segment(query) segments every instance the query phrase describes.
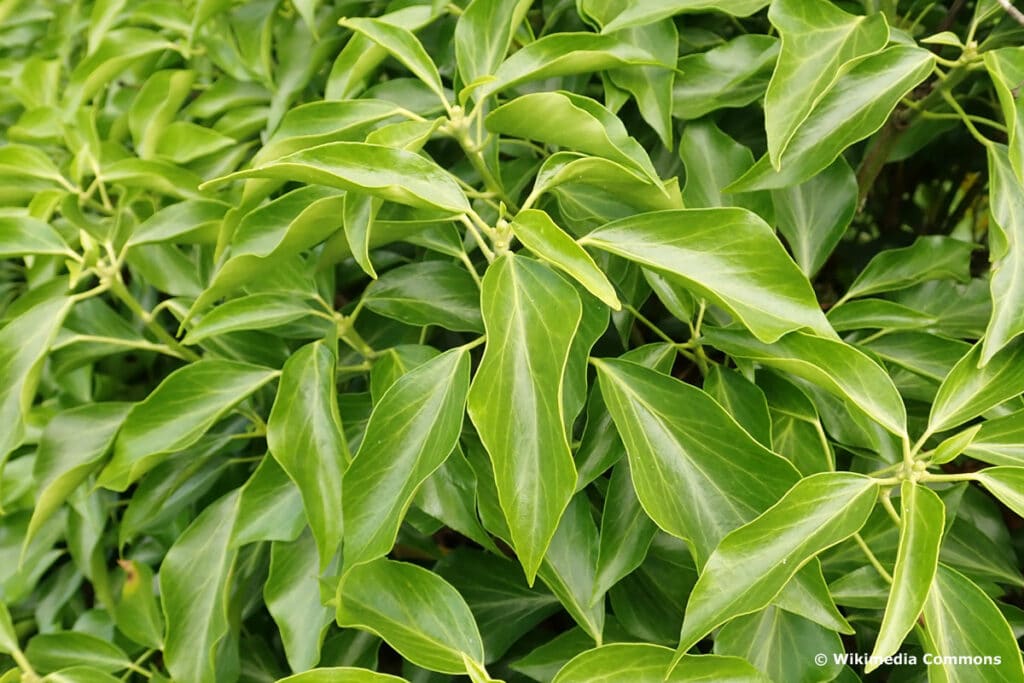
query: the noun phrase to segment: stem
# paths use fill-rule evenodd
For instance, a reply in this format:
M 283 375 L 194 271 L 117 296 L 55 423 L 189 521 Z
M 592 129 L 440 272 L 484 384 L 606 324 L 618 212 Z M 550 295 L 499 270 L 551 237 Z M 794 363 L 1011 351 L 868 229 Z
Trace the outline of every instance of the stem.
M 467 215 L 464 214 L 459 216 L 459 219 L 471 234 L 481 251 L 487 259 L 489 263 L 494 261 L 495 257 L 494 253 L 486 243 L 479 229 Z
M 623 309 L 630 313 L 653 332 L 661 339 L 667 343 L 677 347 L 680 345 L 655 324 L 638 311 L 635 307 L 627 303 L 623 303 Z
M 1019 10 L 1008 0 L 997 0 L 997 1 L 1010 17 L 1022 25 L 1024 25 L 1024 14 Z
M 891 494 L 894 489 L 891 489 L 881 496 L 882 505 L 891 518 L 898 526 L 901 525 L 901 518 L 894 506 L 891 499 Z
M 953 96 L 946 91 L 944 89 L 941 93 L 943 98 L 958 114 L 971 135 L 981 144 L 987 148 L 993 143 L 983 135 L 979 131 L 971 120 L 971 118 L 963 109 Z
M 145 311 L 139 302 L 126 287 L 118 272 L 108 279 L 111 292 L 134 313 L 157 338 L 169 347 L 173 349 L 186 360 L 193 362 L 200 360 L 200 356 L 184 346 L 161 326 L 155 320 L 151 314 Z
M 858 532 L 854 536 L 855 541 L 864 553 L 870 563 L 887 582 L 891 584 L 893 581 L 893 577 L 885 568 Z
M 926 471 L 921 473 L 918 481 L 923 482 L 949 482 L 972 481 L 977 480 L 977 473 L 973 472 L 950 474 L 934 474 Z

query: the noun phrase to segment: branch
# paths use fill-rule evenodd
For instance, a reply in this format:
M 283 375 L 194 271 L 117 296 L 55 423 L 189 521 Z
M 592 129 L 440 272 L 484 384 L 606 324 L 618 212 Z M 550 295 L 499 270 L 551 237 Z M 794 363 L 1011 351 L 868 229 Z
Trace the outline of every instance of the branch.
M 1010 0 L 997 0 L 998 2 L 1006 12 L 1008 14 L 1021 25 L 1024 25 L 1024 12 L 1023 12 L 1015 7 Z

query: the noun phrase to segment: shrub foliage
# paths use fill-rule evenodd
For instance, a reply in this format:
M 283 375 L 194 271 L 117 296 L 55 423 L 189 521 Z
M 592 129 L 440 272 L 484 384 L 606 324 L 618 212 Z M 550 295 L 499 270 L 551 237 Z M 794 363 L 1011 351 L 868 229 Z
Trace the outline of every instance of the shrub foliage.
M 433 0 L 190 0 L 5 0 L 0 3 L 0 660 L 2 683 L 217 682 L 555 681 L 997 681 L 1021 682 L 1024 480 L 1024 17 L 1009 2 L 893 0 Z

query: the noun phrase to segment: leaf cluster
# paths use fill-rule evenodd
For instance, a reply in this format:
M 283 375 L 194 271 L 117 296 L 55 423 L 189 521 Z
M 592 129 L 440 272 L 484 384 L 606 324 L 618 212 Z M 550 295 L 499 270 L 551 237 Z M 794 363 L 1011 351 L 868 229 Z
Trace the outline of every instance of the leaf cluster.
M 0 683 L 243 682 L 333 683 L 763 681 L 1024 681 L 1018 637 L 1024 632 L 1024 276 L 1024 28 L 1005 2 L 893 0 L 393 0 L 4 0 L 0 18 Z

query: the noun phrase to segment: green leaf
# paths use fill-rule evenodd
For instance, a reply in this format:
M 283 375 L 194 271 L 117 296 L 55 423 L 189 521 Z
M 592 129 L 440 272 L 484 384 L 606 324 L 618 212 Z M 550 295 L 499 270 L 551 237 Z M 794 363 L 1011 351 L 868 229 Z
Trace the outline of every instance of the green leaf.
M 970 279 L 969 269 L 971 254 L 977 248 L 973 244 L 942 236 L 924 236 L 916 239 L 911 246 L 883 251 L 877 254 L 860 273 L 845 295 L 846 299 L 904 288 L 931 279 L 950 278 L 965 282 Z
M 719 630 L 715 638 L 714 654 L 739 657 L 753 665 L 771 681 L 803 681 L 828 679 L 837 674 L 842 665 L 834 658 L 846 652 L 839 634 L 820 625 L 775 606 L 770 606 L 758 612 L 735 618 Z M 818 656 L 826 657 L 824 665 L 818 660 Z
M 975 474 L 975 480 L 979 482 L 997 498 L 1018 515 L 1024 516 L 1024 485 L 1024 467 L 1010 466 L 1000 466 L 983 469 Z
M 496 555 L 462 547 L 445 556 L 434 569 L 464 597 L 479 627 L 486 655 L 485 662 L 490 663 L 502 657 L 514 643 L 548 617 L 559 610 L 558 599 L 541 586 L 527 587 L 521 571 L 515 563 Z
M 343 26 L 361 34 L 386 50 L 434 92 L 442 102 L 448 103 L 436 66 L 418 39 L 407 29 L 380 20 L 367 18 L 347 18 L 338 22 Z
M 582 316 L 581 300 L 573 287 L 546 266 L 528 258 L 507 253 L 489 267 L 483 281 L 481 309 L 489 340 L 469 393 L 468 412 L 491 459 L 501 507 L 508 522 L 512 544 L 531 584 L 560 519 L 574 491 L 577 476 L 569 449 L 562 404 L 562 383 L 571 345 Z
M 603 601 L 593 602 L 592 598 L 596 589 L 596 567 L 598 559 L 599 543 L 598 531 L 593 519 L 590 505 L 585 495 L 577 495 L 571 500 L 562 517 L 537 574 L 557 597 L 572 617 L 596 643 L 600 645 L 605 619 L 605 605 Z
M 108 32 L 96 49 L 87 56 L 76 63 L 63 92 L 63 105 L 66 112 L 75 112 L 85 102 L 107 85 L 112 79 L 132 65 L 153 54 L 173 47 L 172 43 L 156 32 L 140 28 L 131 27 L 116 29 Z
M 117 683 L 120 679 L 110 674 L 108 674 L 89 666 L 71 666 L 51 673 L 40 679 L 44 683 Z
M 405 679 L 387 674 L 378 673 L 370 670 L 351 667 L 335 667 L 329 668 L 313 669 L 284 678 L 278 679 L 278 683 L 397 683 L 407 681 Z
M 280 266 L 287 258 L 321 242 L 338 229 L 345 195 L 337 191 L 319 187 L 307 187 L 294 190 L 235 219 L 230 215 L 224 220 L 238 220 L 234 229 L 226 261 L 213 276 L 209 285 L 196 300 L 190 312 L 205 310 L 216 300 Z
M 824 96 L 817 100 L 813 109 L 793 135 L 775 166 L 767 154 L 727 190 L 738 191 L 779 188 L 803 182 L 832 164 L 847 147 L 871 135 L 883 125 L 901 99 L 931 73 L 935 58 L 930 51 L 907 45 L 894 45 L 856 62 L 848 69 L 843 70 L 835 83 Z M 809 59 L 806 64 L 814 64 L 817 60 Z
M 482 333 L 483 329 L 479 303 L 480 295 L 478 287 L 470 274 L 464 268 L 445 261 L 426 261 L 402 266 L 388 271 L 366 288 L 362 301 L 367 308 L 381 315 L 415 326 L 436 325 L 452 330 Z
M 801 567 L 822 551 L 840 542 L 855 533 L 864 525 L 876 501 L 878 490 L 875 480 L 855 473 L 835 472 L 812 475 L 800 480 L 781 500 L 753 521 L 729 533 L 712 553 L 688 601 L 678 648 L 673 663 L 673 667 L 695 643 L 713 629 L 734 617 L 756 611 L 768 605 Z
M 355 142 L 332 142 L 296 152 L 251 169 L 232 173 L 205 184 L 203 188 L 220 185 L 235 179 L 250 178 L 265 178 L 305 182 L 345 190 L 361 191 L 385 200 L 420 208 L 435 208 L 459 215 L 469 209 L 468 201 L 453 176 L 433 162 L 416 153 L 385 146 Z
M 473 0 L 464 10 L 456 25 L 454 37 L 456 60 L 459 74 L 464 84 L 472 84 L 482 77 L 492 75 L 504 59 L 509 49 L 514 32 L 523 21 L 532 3 L 528 0 Z
M 928 664 L 928 678 L 956 683 L 978 680 L 995 683 L 1018 681 L 1024 676 L 1021 654 L 1008 623 L 991 599 L 971 579 L 940 563 L 925 606 L 924 617 L 927 630 L 924 649 L 934 661 Z M 972 660 L 961 661 L 964 656 Z
M 661 646 L 643 643 L 617 643 L 602 646 L 582 653 L 575 657 L 562 668 L 554 678 L 553 683 L 659 683 L 666 681 L 673 683 L 704 681 L 726 681 L 738 683 L 766 683 L 768 679 L 758 672 L 747 662 L 737 657 L 725 657 L 713 655 L 688 656 L 681 660 L 667 678 L 665 672 L 672 660 L 672 650 Z
M 313 536 L 308 532 L 291 542 L 274 541 L 271 546 L 269 574 L 263 590 L 263 595 L 267 608 L 278 627 L 289 665 L 293 671 L 304 671 L 315 666 L 320 659 L 324 636 L 332 620 L 332 610 L 321 603 L 319 576 L 319 555 Z
M 956 427 L 973 418 L 1020 394 L 1024 389 L 1024 340 L 1016 339 L 995 355 L 983 368 L 978 368 L 984 347 L 980 343 L 973 346 L 953 368 L 940 386 L 929 416 L 928 433 L 940 432 Z
M 892 584 L 880 630 L 871 656 L 875 658 L 866 665 L 866 671 L 877 669 L 877 664 L 898 651 L 907 635 L 917 622 L 925 605 L 938 563 L 939 551 L 945 526 L 945 507 L 941 499 L 928 488 L 905 480 L 901 485 L 900 512 L 900 537 Z
M 354 567 L 345 575 L 338 589 L 337 621 L 340 626 L 362 628 L 376 633 L 405 658 L 419 666 L 442 673 L 461 674 L 466 672 L 463 655 L 478 663 L 483 661 L 484 651 L 479 632 L 470 610 L 459 593 L 438 575 L 415 565 L 381 559 Z
M 241 330 L 263 329 L 281 327 L 307 316 L 317 313 L 309 302 L 290 294 L 259 293 L 246 296 L 223 303 L 204 315 L 198 323 L 194 325 L 183 340 L 184 344 L 197 344 L 205 339 Z
M 690 542 L 701 567 L 724 536 L 730 531 L 752 519 L 777 501 L 780 495 L 798 481 L 798 475 L 790 464 L 761 446 L 730 417 L 728 413 L 703 391 L 627 360 L 595 359 L 602 395 L 626 448 L 636 494 L 646 514 L 667 532 Z
M 727 369 L 719 365 L 712 365 L 708 369 L 702 389 L 707 393 L 728 412 L 739 425 L 765 447 L 770 449 L 772 442 L 772 425 L 767 401 L 762 390 L 737 371 Z
M 186 200 L 168 206 L 152 215 L 133 230 L 127 244 L 131 246 L 164 242 L 185 243 L 212 243 L 216 241 L 217 234 L 228 207 L 218 202 L 203 200 Z
M 14 258 L 32 255 L 71 255 L 71 251 L 57 231 L 45 222 L 26 215 L 0 215 L 0 258 Z
M 229 544 L 236 512 L 237 494 L 233 492 L 206 508 L 178 538 L 163 560 L 159 573 L 160 591 L 167 631 L 163 653 L 167 668 L 175 679 L 207 683 L 223 680 L 223 668 L 231 665 L 232 659 L 238 660 L 229 632 L 228 596 L 229 584 L 237 553 Z
M 61 295 L 41 301 L 5 324 L 0 331 L 0 375 L 4 380 L 0 385 L 0 422 L 4 427 L 0 432 L 0 465 L 4 462 L 9 454 L 21 443 L 25 436 L 24 418 L 35 397 L 39 374 L 45 356 L 71 306 L 71 301 Z
M 1024 332 L 1024 288 L 1019 281 L 1019 273 L 1024 267 L 1024 191 L 1019 178 L 1024 177 L 1024 170 L 1018 170 L 1016 174 L 1004 146 L 992 144 L 988 148 L 990 208 L 993 220 L 989 236 L 990 259 L 992 263 L 989 282 L 993 308 L 992 315 L 984 335 L 980 365 L 985 365 L 1014 338 Z
M 356 34 L 350 39 L 335 61 L 330 72 L 325 90 L 325 97 L 330 100 L 347 100 L 353 98 L 367 87 L 369 77 L 373 75 L 378 66 L 387 58 L 388 52 L 365 36 Z M 402 8 L 377 17 L 378 21 L 386 23 L 412 31 L 416 31 L 430 23 L 435 16 L 430 7 L 423 5 Z
M 54 415 L 43 431 L 33 469 L 33 476 L 36 488 L 36 505 L 23 543 L 26 548 L 38 530 L 68 498 L 72 492 L 100 467 L 132 405 L 115 401 L 78 406 Z
M 256 166 L 302 150 L 308 149 L 327 143 L 345 141 L 361 142 L 369 130 L 394 117 L 398 112 L 397 106 L 390 102 L 373 99 L 309 102 L 289 110 L 272 136 L 253 156 L 252 164 Z
M 689 123 L 684 130 L 679 147 L 679 156 L 686 170 L 686 182 L 682 192 L 686 206 L 691 209 L 736 206 L 746 208 L 764 217 L 770 217 L 773 212 L 767 193 L 729 195 L 722 192 L 724 188 L 743 174 L 753 163 L 753 156 L 748 148 L 738 143 L 717 127 L 710 118 Z
M 131 665 L 131 661 L 120 647 L 90 634 L 67 631 L 38 634 L 30 640 L 25 650 L 25 655 L 37 670 L 45 673 L 76 665 L 87 666 L 110 674 L 124 669 Z
M 1019 100 L 1019 85 L 1024 79 L 1024 51 L 1018 46 L 985 51 L 983 57 L 985 66 L 993 83 L 1007 127 L 1008 137 L 1008 158 L 1019 182 L 1024 182 L 1024 107 Z M 989 146 L 990 159 L 997 148 Z M 1009 189 L 1013 186 L 1003 186 Z
M 620 310 L 621 306 L 613 286 L 587 253 L 543 211 L 528 209 L 517 214 L 511 226 L 513 233 L 524 245 L 539 258 L 562 270 L 582 285 L 591 293 L 613 309 Z
M 806 275 L 811 278 L 819 271 L 839 242 L 854 216 L 858 200 L 858 185 L 853 171 L 844 159 L 839 158 L 819 174 L 800 184 L 771 191 L 778 229 L 786 239 L 795 260 Z
M 9 610 L 4 602 L 0 602 L 0 651 L 9 654 L 16 652 L 20 652 L 18 638 Z
M 145 563 L 128 560 L 119 560 L 118 564 L 125 573 L 120 598 L 115 607 L 113 616 L 118 629 L 127 636 L 136 642 L 150 648 L 163 649 L 164 625 L 163 615 L 158 604 L 152 569 Z
M 626 166 L 600 157 L 585 157 L 569 152 L 556 152 L 546 159 L 537 174 L 531 196 L 536 198 L 546 193 L 581 185 L 621 199 L 638 209 L 650 211 L 683 208 L 683 202 L 673 179 L 663 184 L 654 184 L 644 175 Z
M 679 59 L 677 67 L 683 76 L 675 80 L 673 91 L 673 115 L 684 120 L 693 120 L 722 108 L 743 107 L 761 97 L 764 93 L 779 53 L 779 41 L 775 37 L 751 34 L 739 36 L 722 45 L 701 53 L 686 55 Z
M 494 73 L 494 79 L 483 85 L 477 92 L 481 99 L 487 96 L 526 82 L 562 76 L 586 73 L 633 65 L 657 65 L 657 60 L 647 51 L 629 44 L 618 37 L 582 32 L 563 32 L 543 37 L 523 47 L 503 62 Z
M 653 183 L 660 183 L 657 172 L 644 149 L 627 131 L 623 122 L 610 111 L 592 99 L 564 91 L 526 94 L 497 108 L 486 116 L 485 125 L 489 131 L 511 137 L 528 138 L 609 159 L 640 172 Z
M 307 524 L 300 490 L 271 455 L 267 454 L 260 458 L 259 465 L 240 490 L 237 515 L 231 541 L 233 548 L 259 541 L 277 541 L 290 542 L 297 539 Z
M 699 13 L 713 10 L 739 17 L 749 16 L 766 6 L 770 0 L 650 0 L 638 5 L 627 3 L 625 9 L 604 26 L 604 32 L 617 31 L 630 26 L 646 24 L 682 13 Z
M 809 283 L 786 253 L 768 225 L 750 211 L 731 208 L 715 208 L 657 212 L 639 215 L 610 223 L 590 233 L 579 242 L 619 255 L 680 281 L 695 293 L 719 304 L 742 321 L 764 342 L 774 342 L 787 332 L 806 327 L 824 336 L 835 336 L 817 304 Z
M 844 66 L 856 59 L 880 51 L 888 43 L 889 32 L 884 13 L 875 13 L 867 17 L 850 15 L 830 3 L 816 3 L 812 5 L 794 0 L 775 0 L 769 12 L 769 19 L 781 35 L 782 43 L 778 61 L 765 96 L 765 123 L 770 159 L 776 169 L 780 168 L 783 155 L 797 131 L 808 119 L 817 104 L 830 89 Z
M 808 381 L 851 404 L 898 437 L 906 435 L 906 410 L 895 386 L 885 371 L 867 356 L 844 342 L 810 335 L 803 332 L 793 332 L 772 344 L 764 344 L 739 329 L 707 329 L 704 334 L 707 343 L 733 356 L 761 363 L 779 369 Z
M 134 405 L 128 413 L 115 443 L 114 456 L 100 474 L 97 484 L 116 491 L 122 491 L 169 455 L 192 445 L 235 406 L 276 376 L 275 371 L 245 363 L 216 359 L 203 359 L 183 367 L 170 374 L 146 399 Z
M 1018 411 L 1005 416 L 984 421 L 976 435 L 964 450 L 967 455 L 984 462 L 996 465 L 1024 465 L 1024 411 Z
M 374 407 L 360 448 L 343 477 L 344 563 L 346 570 L 387 554 L 394 544 L 402 520 L 419 486 L 441 466 L 455 447 L 461 430 L 470 376 L 469 356 L 463 349 L 453 349 L 423 364 L 399 378 L 384 394 Z
M 649 50 L 663 66 L 646 66 L 626 67 L 608 72 L 608 77 L 614 85 L 632 94 L 643 119 L 655 131 L 666 148 L 671 149 L 673 145 L 673 114 L 674 96 L 673 87 L 677 71 L 669 67 L 677 58 L 679 47 L 678 31 L 673 21 L 665 19 L 654 23 L 622 30 L 619 34 L 634 45 Z
M 594 590 L 591 599 L 591 604 L 603 599 L 605 593 L 620 580 L 640 566 L 646 556 L 650 544 L 657 530 L 657 526 L 646 513 L 641 505 L 632 480 L 628 463 L 620 462 L 613 469 L 603 507 L 600 532 L 600 542 Z
M 333 349 L 321 340 L 304 346 L 292 355 L 283 368 L 277 394 L 267 424 L 267 444 L 273 456 L 300 490 L 304 507 L 320 556 L 321 570 L 331 561 L 342 539 L 343 530 L 342 516 L 337 513 L 342 509 L 342 471 L 350 458 L 338 410 L 335 371 L 336 361 Z

